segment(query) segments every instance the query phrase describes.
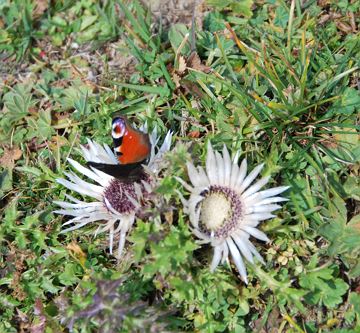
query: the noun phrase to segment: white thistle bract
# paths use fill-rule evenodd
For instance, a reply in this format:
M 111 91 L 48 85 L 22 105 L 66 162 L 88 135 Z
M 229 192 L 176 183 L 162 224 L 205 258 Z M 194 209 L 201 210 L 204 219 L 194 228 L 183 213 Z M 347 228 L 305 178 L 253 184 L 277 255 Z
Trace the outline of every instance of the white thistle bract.
M 192 186 L 179 179 L 185 188 L 191 193 L 188 201 L 179 193 L 184 206 L 184 210 L 189 216 L 193 233 L 200 239 L 200 243 L 210 243 L 214 250 L 213 258 L 210 268 L 212 272 L 220 263 L 224 263 L 228 258 L 230 254 L 243 280 L 247 283 L 247 274 L 243 258 L 254 264 L 254 256 L 263 264 L 263 259 L 249 239 L 252 236 L 263 241 L 269 241 L 268 237 L 263 232 L 256 228 L 261 221 L 274 217 L 273 211 L 282 207 L 276 203 L 288 200 L 277 195 L 287 190 L 288 186 L 282 186 L 260 191 L 268 182 L 270 177 L 264 177 L 254 183 L 253 182 L 260 173 L 264 164 L 257 166 L 247 175 L 247 162 L 245 158 L 238 167 L 237 157 L 231 160 L 228 150 L 224 145 L 222 155 L 214 150 L 209 143 L 205 170 L 201 167 L 196 167 L 188 161 L 187 166 L 188 173 Z
M 89 178 L 92 182 L 85 181 L 73 172 L 65 173 L 68 179 L 57 179 L 57 182 L 61 184 L 70 190 L 78 193 L 85 197 L 89 197 L 96 200 L 88 201 L 82 201 L 77 199 L 70 195 L 64 194 L 71 202 L 57 201 L 54 203 L 63 208 L 54 212 L 63 215 L 72 216 L 73 218 L 63 224 L 63 226 L 71 226 L 61 232 L 64 233 L 78 229 L 90 223 L 96 222 L 100 222 L 95 234 L 105 232 L 109 232 L 109 249 L 111 254 L 113 254 L 113 246 L 115 235 L 119 235 L 119 241 L 117 245 L 117 257 L 120 258 L 125 243 L 126 237 L 136 218 L 137 213 L 141 210 L 143 201 L 152 193 L 156 184 L 156 179 L 159 173 L 164 168 L 164 154 L 170 149 L 172 133 L 168 132 L 163 143 L 160 148 L 157 145 L 159 140 L 156 129 L 149 135 L 151 146 L 151 152 L 148 165 L 144 166 L 145 171 L 145 175 L 141 181 L 125 183 L 107 174 L 92 167 L 88 168 L 69 158 L 68 161 L 75 170 Z M 87 147 L 81 146 L 82 154 L 86 161 L 110 164 L 119 164 L 116 156 L 109 146 L 105 144 L 103 146 L 88 139 L 88 143 Z

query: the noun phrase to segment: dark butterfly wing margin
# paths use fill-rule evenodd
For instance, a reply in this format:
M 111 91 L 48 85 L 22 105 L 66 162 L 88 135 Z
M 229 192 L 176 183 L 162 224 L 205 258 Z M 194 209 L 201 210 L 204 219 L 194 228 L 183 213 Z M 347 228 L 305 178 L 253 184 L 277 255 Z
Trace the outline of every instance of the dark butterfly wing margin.
M 134 163 L 124 164 L 108 164 L 92 162 L 91 161 L 87 162 L 87 165 L 97 169 L 122 181 L 123 182 L 132 182 L 142 180 L 145 173 L 142 165 L 147 161 L 145 160 L 143 161 Z

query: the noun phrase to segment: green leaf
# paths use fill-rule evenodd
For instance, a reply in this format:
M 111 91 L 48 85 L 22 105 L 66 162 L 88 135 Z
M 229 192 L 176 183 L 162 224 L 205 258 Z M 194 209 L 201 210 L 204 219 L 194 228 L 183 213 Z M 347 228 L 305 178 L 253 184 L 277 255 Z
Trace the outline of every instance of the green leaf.
M 351 292 L 349 296 L 349 300 L 350 304 L 354 306 L 354 309 L 356 313 L 360 314 L 360 296 L 359 294 L 355 292 Z
M 39 113 L 39 118 L 37 122 L 38 130 L 38 134 L 43 137 L 43 138 L 48 139 L 50 138 L 54 131 L 51 125 L 51 112 L 48 108 L 48 110 L 41 110 Z
M 323 268 L 325 269 L 315 270 L 311 272 L 302 274 L 299 280 L 300 286 L 307 289 L 311 291 L 304 296 L 310 303 L 315 305 L 319 303 L 324 305 L 328 308 L 333 308 L 338 304 L 342 303 L 342 296 L 348 291 L 348 286 L 342 279 L 338 278 L 334 279 L 333 272 L 335 271 L 331 268 Z
M 349 115 L 353 114 L 357 109 L 358 105 L 360 105 L 360 95 L 357 89 L 351 88 L 352 87 L 347 87 L 338 100 L 330 107 L 328 111 L 327 116 L 331 116 L 340 114 Z
M 328 221 L 319 228 L 319 233 L 329 241 L 330 245 L 327 251 L 329 255 L 333 256 L 339 254 L 343 254 L 352 258 L 358 258 L 360 253 L 360 238 L 359 217 L 355 216 L 349 223 L 346 223 L 347 217 L 347 210 L 344 201 L 338 197 L 335 197 L 329 204 L 329 209 L 323 211 Z
M 49 110 L 41 110 L 38 114 L 38 120 L 33 117 L 32 117 L 28 119 L 28 125 L 31 130 L 29 133 L 29 139 L 36 137 L 38 141 L 38 142 L 42 142 L 48 140 L 46 139 L 50 139 L 54 132 L 54 130 L 52 126 L 51 125 L 51 111 Z
M 189 38 L 189 32 L 187 28 L 184 24 L 174 24 L 176 25 L 172 25 L 168 33 L 169 40 L 173 49 L 175 53 L 178 51 L 179 47 L 182 43 L 184 40 L 187 34 Z M 190 46 L 189 39 L 188 37 L 188 41 L 185 43 L 180 51 L 180 53 L 184 55 L 188 55 L 190 52 Z
M 211 12 L 207 14 L 204 19 L 204 28 L 209 31 L 212 32 L 220 31 L 225 29 L 225 23 L 224 16 L 218 12 Z M 209 47 L 209 45 L 210 44 L 206 43 L 206 46 Z
M 52 279 L 50 277 L 46 276 L 44 276 L 43 278 L 42 276 L 41 286 L 44 291 L 55 294 L 56 293 L 61 289 L 60 287 L 56 287 L 53 283 Z
M 208 0 L 206 1 L 208 5 L 213 6 L 218 9 L 220 10 L 225 8 L 231 4 L 231 3 L 235 1 L 231 0 L 221 0 L 223 1 L 215 0 Z
M 67 263 L 65 266 L 64 272 L 62 273 L 58 276 L 59 280 L 62 284 L 66 286 L 70 286 L 73 285 L 79 281 L 79 279 L 76 275 L 77 271 L 77 265 L 72 263 Z
M 131 89 L 148 93 L 153 94 L 157 94 L 161 96 L 167 96 L 171 93 L 170 92 L 169 88 L 165 85 L 166 86 L 152 86 L 138 85 L 123 83 L 109 80 L 108 82 L 117 86 L 125 88 Z
M 232 10 L 235 14 L 240 14 L 246 17 L 250 18 L 253 14 L 251 8 L 254 2 L 253 0 L 240 0 L 238 1 L 232 1 L 230 5 L 230 6 Z
M 16 169 L 17 171 L 33 175 L 33 176 L 40 177 L 42 173 L 38 168 L 34 167 L 26 166 L 22 166 L 24 167 L 15 167 L 15 171 Z
M 0 173 L 0 196 L 1 198 L 4 194 L 12 189 L 12 171 L 6 169 Z
M 8 228 L 12 228 L 12 227 L 16 220 L 19 215 L 19 213 L 17 210 L 17 200 L 13 200 L 6 206 L 5 211 L 5 216 L 3 220 L 4 226 L 6 226 Z
M 32 85 L 27 85 L 17 84 L 13 89 L 5 94 L 3 98 L 4 99 L 5 111 L 0 121 L 0 128 L 5 130 L 10 129 L 16 123 L 23 118 L 28 115 L 29 109 L 35 105 L 35 101 L 31 93 Z
M 60 16 L 54 16 L 52 19 L 52 23 L 60 27 L 66 27 L 67 25 L 67 21 L 63 18 Z
M 355 263 L 351 265 L 349 272 L 349 277 L 354 279 L 360 276 L 360 260 L 358 259 L 354 259 Z
M 276 9 L 275 14 L 274 24 L 283 28 L 284 29 L 286 28 L 288 21 L 289 16 L 289 12 L 286 8 L 282 6 L 278 6 Z
M 82 19 L 80 30 L 81 31 L 85 30 L 86 29 L 93 24 L 98 20 L 98 16 L 96 15 L 92 15 L 90 16 L 86 16 L 83 18 Z
M 339 278 L 333 280 L 326 283 L 325 285 L 330 287 L 328 288 L 323 288 L 322 297 L 323 302 L 326 307 L 330 308 L 334 308 L 339 304 L 343 302 L 342 297 L 347 291 L 349 287 L 348 284 L 341 279 Z
M 153 224 L 149 223 L 146 223 L 139 221 L 136 228 L 132 233 L 129 239 L 133 244 L 132 248 L 135 254 L 135 260 L 138 261 L 143 257 L 147 243 L 153 228 L 152 229 Z
M 171 227 L 171 232 L 163 239 L 156 243 L 151 243 L 150 246 L 151 250 L 152 262 L 145 265 L 143 269 L 144 274 L 149 277 L 154 275 L 155 273 L 160 272 L 163 276 L 177 269 L 186 262 L 191 260 L 193 251 L 198 248 L 198 247 L 189 236 L 189 231 L 185 232 L 184 228 L 187 228 L 183 225 L 180 225 L 181 228 Z

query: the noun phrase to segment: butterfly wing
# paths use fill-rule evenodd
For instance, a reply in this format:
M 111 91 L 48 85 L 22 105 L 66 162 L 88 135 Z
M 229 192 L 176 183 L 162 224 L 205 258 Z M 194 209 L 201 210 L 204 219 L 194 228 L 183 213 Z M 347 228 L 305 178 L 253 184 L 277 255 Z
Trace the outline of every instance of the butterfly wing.
M 108 164 L 92 162 L 87 162 L 87 165 L 101 171 L 118 179 L 124 182 L 132 182 L 141 180 L 144 176 L 144 170 L 142 165 L 145 161 L 135 163 L 123 164 Z
M 115 148 L 114 149 L 120 164 L 131 164 L 146 160 L 149 156 L 151 151 L 151 146 L 148 134 L 142 132 L 132 127 L 126 118 L 122 116 L 115 116 L 112 122 L 112 136 Z

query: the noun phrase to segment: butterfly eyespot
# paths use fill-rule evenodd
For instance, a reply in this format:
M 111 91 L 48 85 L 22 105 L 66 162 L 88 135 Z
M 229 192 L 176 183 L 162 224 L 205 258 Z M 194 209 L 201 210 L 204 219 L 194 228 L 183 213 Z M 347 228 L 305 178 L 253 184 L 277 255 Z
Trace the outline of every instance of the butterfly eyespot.
M 112 135 L 113 139 L 118 139 L 122 138 L 125 134 L 126 130 L 126 124 L 124 119 L 119 117 L 115 118 L 114 118 L 112 122 Z

